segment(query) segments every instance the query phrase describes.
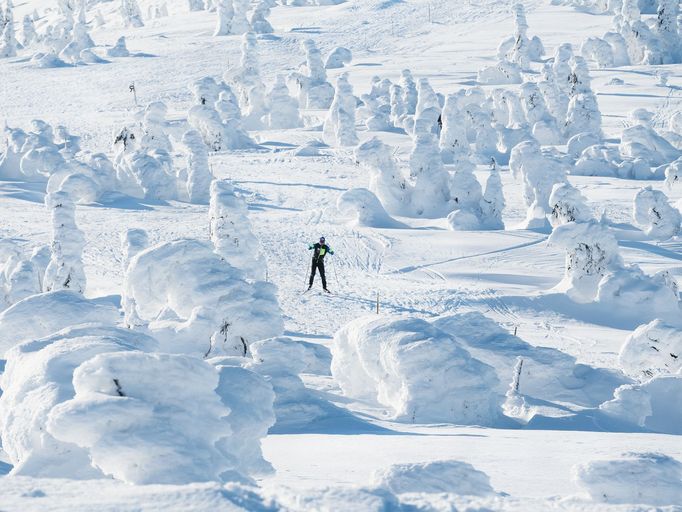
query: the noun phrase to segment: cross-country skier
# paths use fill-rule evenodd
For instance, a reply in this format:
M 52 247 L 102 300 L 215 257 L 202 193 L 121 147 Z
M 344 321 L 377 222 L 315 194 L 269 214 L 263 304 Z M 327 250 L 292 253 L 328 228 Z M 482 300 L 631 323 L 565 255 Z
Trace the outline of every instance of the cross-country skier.
M 312 267 L 309 282 L 308 291 L 312 288 L 316 271 L 319 270 L 320 275 L 322 282 L 323 290 L 329 293 L 327 287 L 324 264 L 324 258 L 327 253 L 333 255 L 334 251 L 325 242 L 325 238 L 321 237 L 318 243 L 313 244 L 309 244 L 309 250 L 313 250 Z

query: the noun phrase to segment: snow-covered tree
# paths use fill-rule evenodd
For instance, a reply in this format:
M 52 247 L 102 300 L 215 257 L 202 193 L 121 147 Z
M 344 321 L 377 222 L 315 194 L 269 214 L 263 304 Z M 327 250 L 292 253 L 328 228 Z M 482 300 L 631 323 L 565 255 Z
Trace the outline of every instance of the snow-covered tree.
M 682 156 L 668 165 L 665 171 L 666 184 L 668 188 L 672 189 L 672 187 L 682 183 Z M 2 165 L 0 162 L 0 169 Z
M 487 179 L 484 193 L 480 204 L 481 212 L 481 226 L 483 229 L 496 230 L 503 230 L 505 226 L 502 218 L 502 214 L 505 207 L 505 201 L 500 173 L 495 159 L 491 159 L 490 173 Z
M 418 83 L 417 92 L 418 90 L 417 103 L 415 109 L 415 117 L 418 118 L 429 108 L 433 108 L 440 112 L 441 106 L 437 95 L 426 78 L 421 78 Z
M 468 158 L 470 153 L 470 148 L 465 124 L 463 121 L 463 115 L 458 105 L 458 95 L 451 94 L 447 96 L 442 114 L 442 129 L 440 135 L 440 147 L 443 159 L 445 163 L 453 163 L 457 162 L 463 158 Z
M 593 219 L 592 213 L 583 195 L 574 187 L 569 182 L 559 183 L 554 185 L 549 199 L 549 203 L 551 208 L 550 222 L 554 228 L 570 222 L 588 222 Z
M 120 36 L 117 40 L 113 47 L 107 49 L 106 53 L 108 57 L 128 57 L 130 54 L 129 50 L 127 49 L 125 36 Z
M 338 77 L 333 101 L 329 109 L 324 125 L 324 135 L 325 141 L 332 145 L 341 146 L 355 146 L 358 142 L 356 131 L 355 121 L 356 99 L 353 93 L 352 87 L 349 82 L 347 74 L 344 73 Z
M 78 22 L 73 25 L 71 40 L 59 54 L 59 57 L 66 62 L 72 63 L 76 63 L 81 60 L 81 52 L 96 45 L 88 33 L 87 25 Z
M 253 9 L 250 20 L 250 24 L 254 33 L 261 34 L 269 34 L 275 31 L 267 18 L 270 14 L 270 3 L 266 0 L 261 0 Z
M 36 31 L 35 24 L 33 20 L 29 15 L 25 15 L 22 22 L 22 30 L 23 34 L 22 45 L 26 48 L 30 46 L 38 40 L 38 35 Z
M 289 95 L 289 90 L 287 86 L 283 75 L 277 75 L 276 80 L 268 94 L 266 101 L 266 106 L 268 113 L 266 117 L 266 124 L 269 129 L 288 129 L 300 127 L 303 125 L 299 110 L 299 105 L 297 99 Z
M 321 53 L 313 40 L 307 39 L 302 42 L 302 48 L 306 56 L 306 63 L 299 72 L 289 74 L 289 80 L 295 84 L 299 97 L 299 104 L 304 107 L 310 109 L 326 109 L 330 107 L 334 97 L 334 88 L 327 80 L 326 70 L 323 63 Z
M 522 179 L 524 187 L 524 199 L 528 209 L 525 226 L 531 229 L 546 229 L 550 227 L 546 216 L 551 212 L 549 200 L 554 184 L 566 182 L 565 170 L 559 161 L 550 155 L 544 155 L 537 141 L 526 141 L 519 144 L 512 149 L 509 166 L 513 177 Z
M 406 115 L 415 115 L 418 98 L 418 93 L 416 85 L 410 70 L 405 68 L 401 73 L 401 77 L 400 84 L 403 90 L 404 96 L 404 102 L 406 109 Z
M 444 168 L 437 139 L 430 131 L 418 130 L 413 137 L 413 147 L 409 158 L 410 176 L 414 181 L 414 188 L 412 192 L 412 208 L 415 214 L 427 218 L 437 218 L 447 215 L 455 206 L 450 195 L 450 175 Z
M 126 28 L 138 28 L 144 26 L 141 11 L 137 2 L 137 0 L 121 0 L 121 3 L 119 11 L 122 18 L 123 24 Z
M 187 0 L 188 8 L 190 12 L 201 11 L 205 9 L 205 6 L 203 0 Z
M 666 63 L 675 63 L 680 62 L 680 37 L 678 21 L 680 13 L 679 0 L 658 0 L 657 18 L 654 27 L 655 32 L 659 37 L 666 50 Z
M 541 59 L 544 54 L 544 48 L 539 38 L 535 36 L 530 40 L 527 35 L 528 29 L 528 24 L 525 13 L 525 9 L 523 5 L 519 3 L 513 6 L 514 22 L 514 34 L 502 41 L 498 47 L 497 56 L 500 62 L 509 62 L 518 65 L 521 69 L 526 70 L 530 68 L 530 61 L 536 61 Z
M 601 280 L 610 272 L 621 268 L 623 263 L 619 253 L 617 240 L 607 227 L 594 221 L 587 222 L 570 222 L 556 227 L 549 239 L 549 243 L 562 247 L 566 252 L 565 274 L 564 279 L 559 286 L 576 302 L 592 302 L 597 295 Z
M 368 141 L 358 146 L 355 150 L 355 160 L 370 170 L 369 190 L 375 194 L 389 213 L 408 216 L 412 214 L 411 209 L 411 186 L 402 174 L 393 155 L 393 148 L 383 143 L 378 138 L 374 137 Z
M 552 70 L 554 74 L 556 84 L 564 95 L 569 96 L 572 89 L 572 72 L 571 61 L 573 57 L 573 50 L 571 44 L 567 43 L 563 43 L 556 48 L 552 64 Z
M 215 104 L 215 108 L 223 121 L 234 120 L 241 120 L 241 112 L 237 98 L 230 87 L 226 84 L 223 85 L 223 90 L 220 91 L 218 99 Z
M 169 137 L 166 131 L 167 127 L 166 115 L 167 109 L 166 104 L 160 101 L 156 101 L 148 104 L 143 113 L 142 129 L 143 133 L 140 142 L 141 147 L 148 150 L 162 150 L 170 153 L 172 150 L 172 145 Z
M 647 235 L 658 240 L 666 240 L 679 234 L 681 228 L 682 216 L 678 210 L 670 205 L 667 197 L 663 192 L 653 189 L 650 185 L 639 190 L 634 199 L 633 208 L 633 219 L 636 225 L 640 227 Z
M 14 26 L 13 7 L 11 0 L 8 0 L 4 14 L 0 12 L 0 18 L 2 18 L 0 37 L 0 58 L 14 57 L 17 53 L 17 43 Z
M 231 34 L 232 24 L 234 16 L 233 0 L 218 0 L 217 9 L 217 24 L 214 32 L 214 36 L 225 36 Z
M 251 27 L 248 20 L 247 15 L 250 5 L 250 0 L 232 0 L 234 12 L 231 25 L 231 33 L 237 35 L 245 34 L 251 31 Z
M 601 115 L 596 96 L 592 91 L 590 84 L 590 78 L 586 63 L 582 57 L 574 57 L 572 60 L 572 73 L 570 77 L 571 85 L 570 102 L 568 107 L 567 116 L 564 128 L 565 136 L 570 137 L 582 132 L 591 132 L 601 135 Z
M 210 225 L 210 235 L 217 254 L 232 266 L 243 271 L 248 278 L 255 280 L 265 280 L 267 268 L 264 252 L 260 243 L 252 231 L 246 203 L 235 194 L 234 188 L 229 181 L 213 180 L 210 187 L 210 205 L 209 209 Z
M 187 192 L 190 203 L 199 204 L 208 204 L 210 197 L 210 187 L 213 180 L 213 175 L 209 167 L 208 150 L 202 139 L 201 134 L 195 130 L 188 130 L 183 134 L 182 141 L 187 150 Z
M 228 70 L 225 74 L 226 81 L 233 84 L 239 92 L 239 101 L 243 114 L 243 121 L 246 129 L 259 129 L 263 128 L 262 117 L 267 114 L 265 103 L 266 88 L 260 74 L 260 67 L 258 55 L 257 39 L 254 33 L 248 32 L 243 34 L 241 45 L 241 57 L 239 66 L 232 70 Z
M 325 64 L 325 69 L 339 69 L 350 64 L 352 60 L 352 51 L 344 47 L 336 47 L 331 51 L 327 57 Z
M 45 273 L 43 287 L 46 291 L 67 289 L 80 293 L 85 292 L 86 280 L 83 265 L 82 254 L 85 243 L 84 235 L 75 222 L 75 205 L 66 192 L 55 192 L 46 195 L 45 202 L 47 208 L 51 211 L 52 223 L 51 258 Z

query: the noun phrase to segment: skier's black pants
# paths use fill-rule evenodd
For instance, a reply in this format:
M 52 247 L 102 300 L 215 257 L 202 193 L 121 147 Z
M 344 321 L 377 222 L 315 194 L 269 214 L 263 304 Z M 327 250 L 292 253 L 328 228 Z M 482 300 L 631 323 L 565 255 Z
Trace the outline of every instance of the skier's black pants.
M 321 258 L 317 259 L 313 258 L 312 262 L 312 266 L 309 283 L 309 287 L 312 287 L 314 280 L 315 275 L 317 270 L 319 270 L 320 276 L 322 281 L 323 289 L 327 289 L 326 277 L 325 275 L 324 260 Z

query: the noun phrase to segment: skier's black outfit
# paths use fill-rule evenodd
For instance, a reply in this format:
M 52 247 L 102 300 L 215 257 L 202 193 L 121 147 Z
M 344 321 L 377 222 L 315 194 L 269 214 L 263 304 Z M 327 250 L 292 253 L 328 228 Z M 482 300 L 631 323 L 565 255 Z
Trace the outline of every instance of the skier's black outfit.
M 324 258 L 327 253 L 334 255 L 334 251 L 321 239 L 320 242 L 313 245 L 309 245 L 309 250 L 314 250 L 312 261 L 312 267 L 309 282 L 309 289 L 312 287 L 316 271 L 319 270 L 320 276 L 322 281 L 323 289 L 327 292 L 327 287 L 324 263 Z

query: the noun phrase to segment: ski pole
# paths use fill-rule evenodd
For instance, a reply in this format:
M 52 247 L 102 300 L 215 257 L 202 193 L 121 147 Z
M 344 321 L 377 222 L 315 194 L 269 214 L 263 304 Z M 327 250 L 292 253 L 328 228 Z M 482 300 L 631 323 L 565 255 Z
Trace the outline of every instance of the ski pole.
M 335 280 L 336 280 L 338 289 L 341 290 L 340 281 L 339 283 L 338 276 L 336 270 L 336 265 L 334 260 L 332 258 L 332 267 L 334 272 Z
M 310 268 L 306 273 L 304 277 L 304 288 L 305 290 L 307 286 L 309 281 L 310 275 L 312 271 L 312 268 Z M 308 261 L 307 260 L 307 252 L 306 255 L 304 258 L 304 262 Z

